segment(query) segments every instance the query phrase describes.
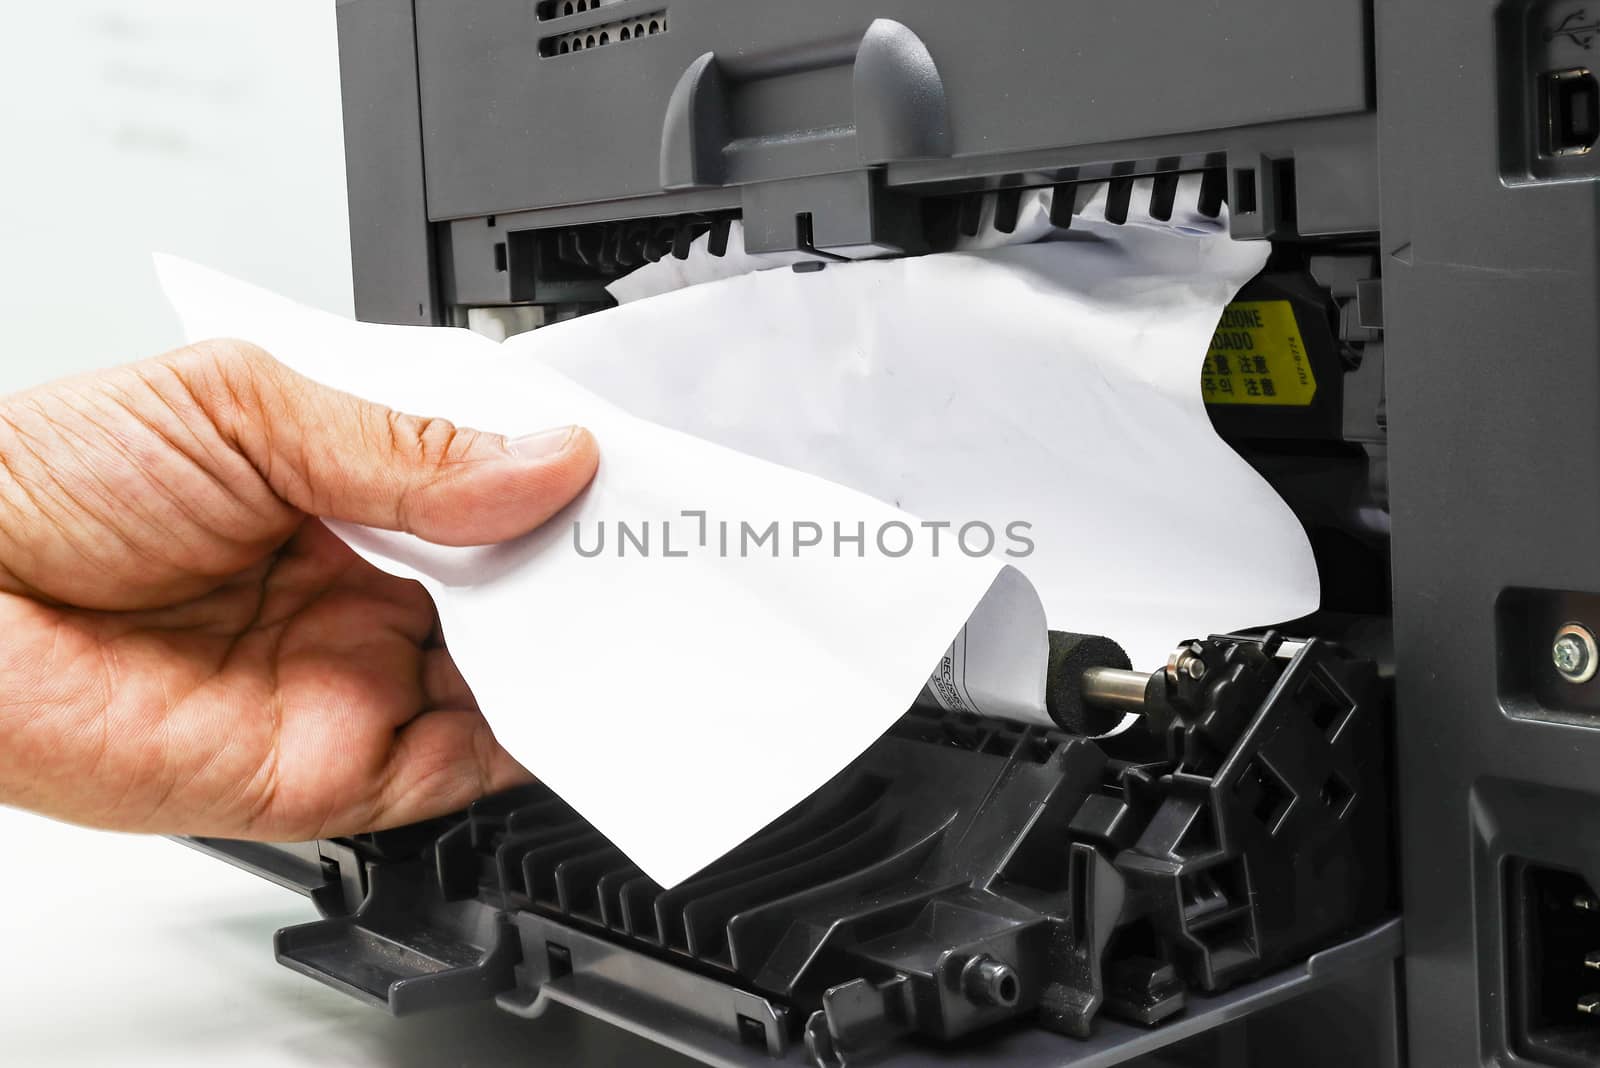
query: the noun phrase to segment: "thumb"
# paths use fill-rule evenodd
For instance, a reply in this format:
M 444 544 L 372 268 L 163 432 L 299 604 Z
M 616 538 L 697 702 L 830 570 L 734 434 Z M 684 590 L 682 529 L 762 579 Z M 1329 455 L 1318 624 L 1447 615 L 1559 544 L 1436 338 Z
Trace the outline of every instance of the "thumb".
M 598 447 L 587 429 L 571 426 L 547 430 L 513 440 L 435 419 L 405 414 L 322 385 L 292 371 L 256 347 L 237 341 L 209 342 L 189 350 L 197 359 L 179 361 L 178 369 L 207 410 L 221 433 L 247 458 L 282 500 L 308 514 L 410 533 L 444 546 L 488 544 L 513 538 L 534 529 L 570 503 L 592 480 L 598 465 Z

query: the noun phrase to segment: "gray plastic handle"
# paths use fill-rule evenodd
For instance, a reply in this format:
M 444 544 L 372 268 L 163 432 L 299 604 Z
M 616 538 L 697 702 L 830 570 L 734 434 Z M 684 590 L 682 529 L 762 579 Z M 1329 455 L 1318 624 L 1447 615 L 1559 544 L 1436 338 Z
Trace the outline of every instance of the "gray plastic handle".
M 792 50 L 770 60 L 746 57 L 724 62 L 713 51 L 702 54 L 685 69 L 669 99 L 663 124 L 660 159 L 662 189 L 673 190 L 722 185 L 728 180 L 728 155 L 732 152 L 760 152 L 783 140 L 769 137 L 758 143 L 736 144 L 730 136 L 730 112 L 735 95 L 752 83 L 835 66 L 852 66 L 852 131 L 858 157 L 851 165 L 868 165 L 949 156 L 951 143 L 949 117 L 944 85 L 934 60 L 919 36 L 900 22 L 877 18 L 859 38 L 820 43 L 799 56 Z

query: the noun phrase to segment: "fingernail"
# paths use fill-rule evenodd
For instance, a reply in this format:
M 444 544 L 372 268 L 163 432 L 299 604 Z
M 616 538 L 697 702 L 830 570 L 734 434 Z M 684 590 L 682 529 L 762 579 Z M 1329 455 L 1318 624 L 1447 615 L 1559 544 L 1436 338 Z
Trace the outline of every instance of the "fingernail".
M 507 448 L 516 458 L 527 460 L 550 459 L 565 451 L 577 432 L 577 426 L 568 426 L 540 431 L 508 441 Z

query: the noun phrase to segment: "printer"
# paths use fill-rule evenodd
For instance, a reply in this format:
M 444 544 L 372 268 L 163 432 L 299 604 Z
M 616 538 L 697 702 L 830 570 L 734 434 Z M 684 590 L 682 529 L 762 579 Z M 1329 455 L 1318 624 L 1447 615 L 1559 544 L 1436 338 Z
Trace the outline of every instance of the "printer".
M 1104 638 L 1052 634 L 1049 690 L 1053 729 L 917 707 L 833 781 L 709 869 L 663 890 L 558 798 L 538 785 L 485 799 L 453 817 L 370 835 L 287 846 L 199 838 L 190 844 L 307 895 L 321 916 L 277 934 L 282 963 L 397 1015 L 483 999 L 524 1017 L 561 1003 L 716 1065 L 980 1062 L 1001 1065 L 1596 1065 L 1600 1057 L 1600 773 L 1600 393 L 1600 6 L 1577 0 L 1125 0 L 341 0 L 338 9 L 357 314 L 365 321 L 517 331 L 607 308 L 607 285 L 647 262 L 726 252 L 737 222 L 745 253 L 805 253 L 819 261 L 943 252 L 980 229 L 1014 230 L 1024 200 L 1048 189 L 1051 224 L 1065 229 L 1093 195 L 1111 223 L 1125 222 L 1136 188 L 1153 219 L 1191 210 L 1226 220 L 1233 239 L 1271 245 L 1266 267 L 1224 312 L 1200 382 L 1215 429 L 1289 504 L 1308 532 L 1323 582 L 1315 615 L 1233 635 L 1174 634 L 1166 664 L 1134 666 Z M 1205 472 L 1175 472 L 1164 503 L 1179 518 Z

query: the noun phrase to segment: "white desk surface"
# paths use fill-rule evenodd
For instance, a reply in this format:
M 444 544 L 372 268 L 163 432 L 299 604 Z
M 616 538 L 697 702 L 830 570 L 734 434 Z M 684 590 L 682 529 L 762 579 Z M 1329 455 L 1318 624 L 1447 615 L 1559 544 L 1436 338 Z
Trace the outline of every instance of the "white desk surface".
M 309 900 L 171 841 L 87 831 L 0 806 L 0 839 L 6 854 L 0 881 L 0 1063 L 18 1067 L 129 1066 L 263 1068 L 408 1068 L 601 1065 L 676 1066 L 693 1063 L 645 1041 L 556 1006 L 534 1021 L 518 1019 L 487 1004 L 396 1019 L 283 967 L 274 961 L 271 938 L 276 928 L 317 918 Z

